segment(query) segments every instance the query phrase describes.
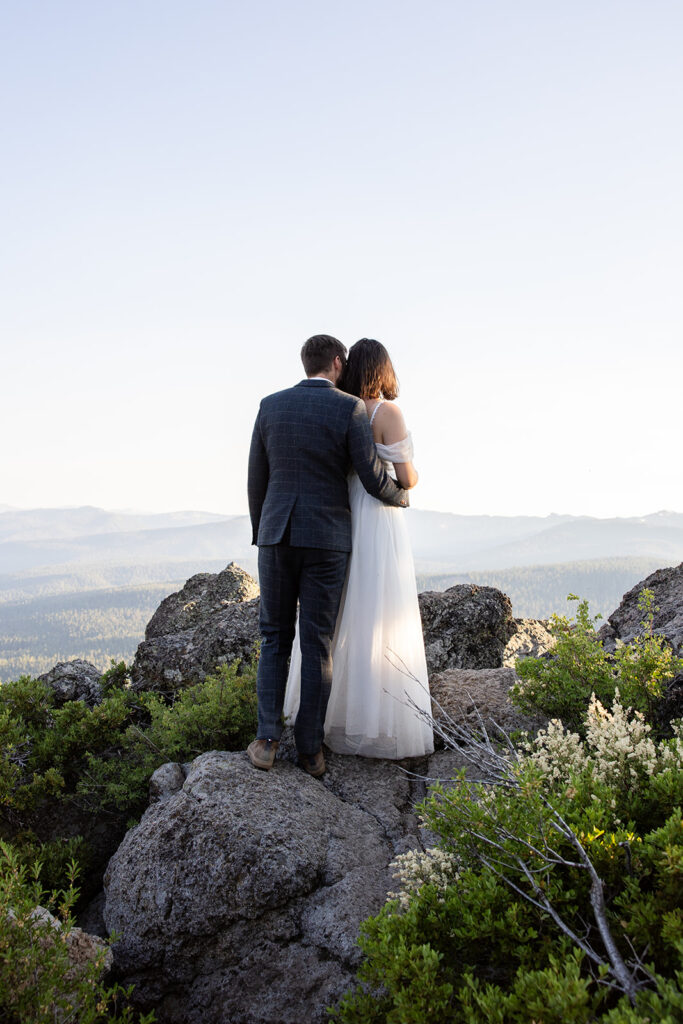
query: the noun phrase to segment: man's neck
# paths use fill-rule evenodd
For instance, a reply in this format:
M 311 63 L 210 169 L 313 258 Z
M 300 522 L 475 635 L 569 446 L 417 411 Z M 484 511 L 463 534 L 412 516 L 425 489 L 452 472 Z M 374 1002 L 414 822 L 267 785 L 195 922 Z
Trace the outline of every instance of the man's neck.
M 334 380 L 322 373 L 321 373 L 307 379 L 322 379 L 328 381 L 333 384 L 335 384 Z

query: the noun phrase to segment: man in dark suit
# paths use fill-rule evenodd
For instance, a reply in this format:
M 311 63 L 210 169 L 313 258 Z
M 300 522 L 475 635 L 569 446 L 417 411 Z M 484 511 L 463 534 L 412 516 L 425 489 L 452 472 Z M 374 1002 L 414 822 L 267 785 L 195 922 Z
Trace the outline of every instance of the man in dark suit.
M 346 349 L 336 338 L 317 334 L 305 343 L 300 354 L 307 377 L 296 386 L 262 399 L 254 428 L 249 457 L 248 492 L 254 542 L 259 548 L 261 651 L 257 678 L 258 734 L 247 750 L 254 767 L 270 769 L 282 730 L 281 720 L 290 654 L 295 633 L 297 600 L 302 661 L 300 706 L 293 730 L 301 766 L 315 777 L 326 771 L 322 750 L 325 717 L 332 679 L 331 647 L 351 546 L 351 517 L 346 476 L 352 467 L 369 493 L 388 504 L 407 507 L 408 496 L 388 475 L 377 453 L 363 401 L 336 388 L 346 362 Z

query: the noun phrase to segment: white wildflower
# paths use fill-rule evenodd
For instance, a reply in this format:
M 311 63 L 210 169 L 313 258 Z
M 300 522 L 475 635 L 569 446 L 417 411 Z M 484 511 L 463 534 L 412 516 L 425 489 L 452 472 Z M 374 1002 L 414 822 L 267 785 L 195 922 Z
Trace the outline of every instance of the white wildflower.
M 409 851 L 396 857 L 390 866 L 393 870 L 391 876 L 399 882 L 399 892 L 388 892 L 388 899 L 398 899 L 401 909 L 407 909 L 410 903 L 411 897 L 421 889 L 424 884 L 432 884 L 440 894 L 439 899 L 443 903 L 445 890 L 458 878 L 457 860 L 452 854 L 437 848 L 432 848 L 426 851 Z
M 581 772 L 586 765 L 586 755 L 580 737 L 576 734 L 566 730 L 559 719 L 552 719 L 545 730 L 540 730 L 533 742 L 524 745 L 532 762 L 536 764 L 551 781 L 566 779 L 570 774 Z
M 606 710 L 593 693 L 590 701 L 586 722 L 586 741 L 594 767 L 595 776 L 608 784 L 617 785 L 627 785 L 636 781 L 643 772 L 650 776 L 660 769 L 657 747 L 651 736 L 651 727 L 644 720 L 642 713 L 623 708 L 616 690 L 611 712 Z
M 641 713 L 622 706 L 617 689 L 611 711 L 607 710 L 593 693 L 586 716 L 586 740 L 582 741 L 578 735 L 565 729 L 561 722 L 555 719 L 530 742 L 523 744 L 526 757 L 540 768 L 550 782 L 560 782 L 587 769 L 591 770 L 593 777 L 609 785 L 629 788 L 640 779 L 652 776 L 664 770 L 683 768 L 683 722 L 673 723 L 674 738 L 656 744 L 651 735 L 651 728 Z

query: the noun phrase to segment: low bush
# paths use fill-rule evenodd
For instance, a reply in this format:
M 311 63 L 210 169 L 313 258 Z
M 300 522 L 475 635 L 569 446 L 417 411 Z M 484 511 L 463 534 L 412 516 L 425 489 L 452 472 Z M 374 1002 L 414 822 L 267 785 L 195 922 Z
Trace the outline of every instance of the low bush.
M 525 658 L 517 661 L 516 671 L 521 681 L 510 690 L 510 698 L 522 711 L 533 715 L 539 712 L 551 719 L 558 719 L 573 729 L 581 731 L 587 706 L 593 694 L 604 704 L 610 704 L 618 688 L 625 705 L 643 713 L 650 722 L 655 721 L 657 706 L 663 695 L 666 683 L 683 669 L 683 659 L 676 657 L 666 640 L 654 632 L 654 594 L 645 588 L 639 596 L 639 608 L 643 614 L 642 633 L 627 644 L 618 643 L 614 656 L 606 653 L 594 627 L 600 616 L 590 617 L 588 603 L 571 594 L 567 600 L 578 601 L 575 619 L 557 615 L 551 617 L 550 630 L 556 640 L 551 656 L 540 658 Z
M 93 856 L 87 837 L 73 834 L 73 822 L 111 821 L 114 841 L 120 841 L 122 828 L 135 822 L 147 806 L 149 778 L 156 768 L 168 761 L 187 761 L 210 749 L 242 749 L 254 735 L 256 724 L 256 660 L 238 675 L 238 663 L 220 667 L 203 681 L 178 691 L 169 699 L 155 692 L 134 692 L 128 684 L 125 664 L 114 665 L 103 679 L 103 701 L 92 708 L 79 699 L 57 706 L 49 685 L 27 677 L 0 686 L 0 835 L 14 844 L 17 855 L 27 864 L 41 860 L 40 882 L 46 887 L 63 887 L 67 863 L 76 856 L 82 869 L 90 869 Z M 62 815 L 53 813 L 57 802 L 65 809 Z
M 124 1023 L 153 1024 L 154 1014 L 138 1016 L 127 1002 L 133 987 L 124 990 L 120 985 L 107 986 L 103 980 L 109 943 L 104 943 L 91 961 L 77 963 L 70 959 L 69 938 L 74 926 L 72 911 L 78 892 L 74 884 L 77 872 L 75 862 L 69 866 L 67 887 L 59 892 L 46 892 L 39 882 L 40 864 L 36 861 L 29 870 L 9 844 L 0 841 L 0 1019 L 7 1024 L 69 1024 L 103 1024 Z M 57 919 L 58 924 L 46 914 L 38 911 L 39 906 Z
M 581 1024 L 680 1020 L 680 973 L 683 968 L 683 896 L 680 883 L 683 866 L 683 734 L 679 723 L 671 740 L 657 740 L 641 712 L 626 711 L 617 696 L 608 708 L 593 695 L 578 733 L 555 721 L 522 749 L 501 754 L 488 740 L 471 736 L 470 754 L 489 772 L 490 783 L 469 782 L 464 772 L 449 788 L 435 787 L 420 809 L 425 825 L 440 838 L 436 850 L 403 854 L 394 864 L 398 886 L 379 915 L 363 924 L 361 943 L 365 956 L 358 987 L 332 1012 L 335 1020 L 349 1024 L 413 1024 L 427 1020 L 473 1024 L 529 1024 Z
M 243 749 L 254 736 L 256 727 L 256 662 L 252 663 L 243 674 L 238 674 L 238 663 L 222 666 L 200 683 L 178 691 L 170 704 L 154 691 L 139 694 L 139 706 L 144 709 L 146 717 L 144 727 L 134 721 L 128 724 L 116 747 L 104 756 L 86 752 L 83 771 L 76 787 L 77 798 L 93 809 L 104 807 L 139 815 L 147 804 L 149 778 L 156 768 L 169 761 L 188 761 L 202 753 L 213 749 L 226 750 Z

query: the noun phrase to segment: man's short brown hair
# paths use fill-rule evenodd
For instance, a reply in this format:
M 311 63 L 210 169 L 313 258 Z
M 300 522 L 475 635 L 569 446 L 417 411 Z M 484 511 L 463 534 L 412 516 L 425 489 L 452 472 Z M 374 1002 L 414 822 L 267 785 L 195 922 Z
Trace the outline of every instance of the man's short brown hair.
M 331 368 L 336 356 L 340 357 L 343 369 L 346 363 L 346 347 L 337 339 L 328 335 L 316 335 L 309 338 L 304 344 L 301 350 L 301 358 L 307 376 L 311 377 Z

